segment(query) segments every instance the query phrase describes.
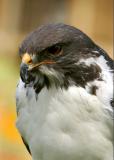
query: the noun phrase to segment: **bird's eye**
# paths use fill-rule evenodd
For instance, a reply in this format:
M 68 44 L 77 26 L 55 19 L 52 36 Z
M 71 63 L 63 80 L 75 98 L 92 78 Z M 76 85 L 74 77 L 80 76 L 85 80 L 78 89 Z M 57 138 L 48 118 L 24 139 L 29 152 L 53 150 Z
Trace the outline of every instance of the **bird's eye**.
M 50 47 L 46 50 L 50 53 L 56 55 L 61 54 L 62 48 L 61 46 L 57 45 Z

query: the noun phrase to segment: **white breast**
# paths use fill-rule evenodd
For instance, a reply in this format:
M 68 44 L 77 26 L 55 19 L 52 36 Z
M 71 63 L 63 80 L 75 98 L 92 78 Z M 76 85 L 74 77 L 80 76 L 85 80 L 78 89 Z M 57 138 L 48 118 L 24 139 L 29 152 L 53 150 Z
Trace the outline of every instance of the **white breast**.
M 112 160 L 113 155 L 112 134 L 112 119 L 105 110 L 106 106 L 101 103 L 96 96 L 91 95 L 87 93 L 85 89 L 74 86 L 68 88 L 68 90 L 56 89 L 55 88 L 48 90 L 45 87 L 38 96 L 38 99 L 36 100 L 34 91 L 32 88 L 26 89 L 22 81 L 21 80 L 17 89 L 17 108 L 18 112 L 17 127 L 22 135 L 25 139 L 29 146 L 32 153 L 33 160 Z

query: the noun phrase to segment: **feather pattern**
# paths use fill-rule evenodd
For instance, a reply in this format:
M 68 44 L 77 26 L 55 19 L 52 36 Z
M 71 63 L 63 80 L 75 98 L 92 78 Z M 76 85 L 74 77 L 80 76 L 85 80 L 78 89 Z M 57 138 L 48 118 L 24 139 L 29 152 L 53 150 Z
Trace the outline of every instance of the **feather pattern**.
M 36 102 L 35 95 L 35 91 L 31 88 L 25 89 L 22 81 L 20 81 L 17 91 L 17 96 L 19 99 L 17 106 L 19 107 L 17 123 L 17 127 L 24 138 L 28 144 L 32 154 L 34 160 L 64 160 L 62 159 L 71 160 L 87 160 L 91 159 L 96 160 L 112 160 L 113 151 L 112 140 L 113 137 L 112 134 L 113 121 L 109 114 L 105 108 L 111 106 L 106 106 L 102 103 L 100 101 L 97 97 L 86 92 L 86 90 L 80 87 L 73 86 L 66 90 L 58 89 L 54 88 L 48 91 L 45 87 L 38 95 L 38 99 Z M 26 97 L 26 93 L 27 89 L 28 89 L 31 95 L 31 99 Z
M 28 35 L 22 43 L 19 50 L 20 57 L 24 57 L 25 51 L 32 64 L 21 64 L 20 73 L 21 78 L 17 87 L 16 95 L 17 119 L 17 127 L 28 150 L 31 154 L 33 160 L 113 160 L 113 82 L 113 60 L 109 57 L 105 51 L 98 46 L 84 33 L 74 27 L 63 24 L 49 24 L 40 27 Z

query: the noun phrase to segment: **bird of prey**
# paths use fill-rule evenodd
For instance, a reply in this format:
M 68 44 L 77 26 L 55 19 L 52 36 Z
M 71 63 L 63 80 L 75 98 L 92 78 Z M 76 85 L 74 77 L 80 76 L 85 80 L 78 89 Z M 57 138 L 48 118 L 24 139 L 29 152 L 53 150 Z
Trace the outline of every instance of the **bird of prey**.
M 84 33 L 75 27 L 60 23 L 58 24 L 49 24 L 43 25 L 28 35 L 23 41 L 19 49 L 19 54 L 22 60 L 20 67 L 20 79 L 17 86 L 16 95 L 17 117 L 17 127 L 28 150 L 34 160 L 113 160 L 113 108 L 114 104 L 113 93 L 113 61 L 104 50 L 97 45 Z

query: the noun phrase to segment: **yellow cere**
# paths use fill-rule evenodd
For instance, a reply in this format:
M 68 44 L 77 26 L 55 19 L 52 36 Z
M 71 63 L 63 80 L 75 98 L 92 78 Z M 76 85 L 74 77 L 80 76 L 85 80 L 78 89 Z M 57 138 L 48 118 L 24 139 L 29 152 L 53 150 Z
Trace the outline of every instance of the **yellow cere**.
M 31 56 L 27 53 L 25 53 L 22 58 L 22 62 L 27 64 L 31 64 L 32 62 Z

